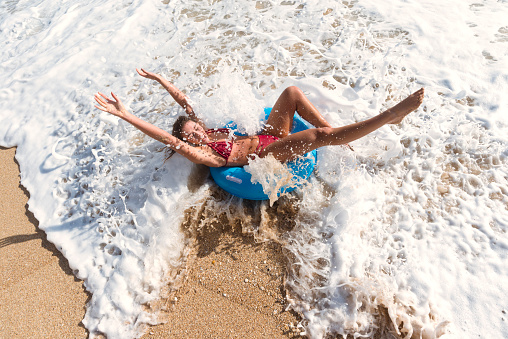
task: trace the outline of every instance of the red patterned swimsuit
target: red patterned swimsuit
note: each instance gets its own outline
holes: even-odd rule
[[[206,144],[226,160],[226,165],[227,165],[229,157],[231,153],[232,149],[233,141],[229,140],[212,142]],[[258,145],[256,148],[255,153],[258,155],[265,148],[270,144],[280,139],[274,136],[268,135],[258,135],[259,141]],[[227,133],[227,134],[231,133],[231,130],[227,128],[219,128],[217,129],[210,129],[205,132],[208,134],[216,132],[221,133]]]

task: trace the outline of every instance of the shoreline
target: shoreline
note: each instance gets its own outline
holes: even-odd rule
[[[45,233],[38,228],[38,221],[28,209],[28,193],[20,183],[19,167],[14,157],[16,149],[0,147],[0,200],[2,204],[0,216],[0,270],[2,274],[0,280],[0,338],[39,338],[43,337],[66,338],[87,338],[88,332],[81,323],[85,313],[85,306],[91,296],[85,290],[81,281],[74,277],[67,260],[46,237]]]
[[[286,263],[280,246],[272,241],[257,243],[252,235],[246,235],[224,226],[218,226],[197,236],[194,253],[190,257],[183,284],[166,303],[167,311],[160,315],[165,323],[154,326],[147,326],[143,338],[233,337],[250,338],[284,338],[299,337],[300,329],[296,327],[300,318],[294,312],[286,311],[285,293],[283,288]],[[75,278],[66,258],[48,241],[44,232],[38,228],[38,222],[28,208],[27,203],[29,194],[20,183],[19,166],[14,157],[16,149],[0,147],[0,180],[2,189],[0,193],[2,203],[0,218],[0,270],[3,274],[0,279],[0,338],[37,338],[44,337],[67,338],[87,338],[89,334],[81,322],[91,296],[85,289],[82,281]]]

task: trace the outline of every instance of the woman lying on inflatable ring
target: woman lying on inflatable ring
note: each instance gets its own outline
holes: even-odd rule
[[[395,106],[367,120],[340,127],[332,127],[299,89],[293,86],[284,90],[276,102],[261,133],[255,136],[231,136],[228,129],[207,129],[202,121],[198,118],[182,92],[161,76],[154,73],[136,69],[141,76],[157,81],[165,88],[179,105],[184,108],[188,116],[180,117],[173,125],[173,135],[136,117],[127,111],[118,97],[112,93],[113,100],[101,93],[94,95],[98,104],[94,107],[125,120],[149,136],[165,144],[194,163],[203,164],[210,167],[237,166],[247,165],[250,158],[255,154],[262,158],[271,153],[278,161],[285,162],[323,146],[338,145],[345,145],[374,131],[386,124],[398,124],[407,115],[418,108],[423,101],[424,93],[423,88],[414,93]],[[304,119],[316,127],[292,134],[290,132],[295,111]]]

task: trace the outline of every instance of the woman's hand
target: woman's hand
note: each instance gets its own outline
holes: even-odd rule
[[[137,71],[140,76],[141,74],[141,76],[152,80],[159,81],[159,77],[160,78],[158,74],[151,72],[149,72],[141,68],[141,70],[138,70],[136,67],[136,71]]]
[[[111,114],[120,118],[124,118],[128,113],[120,99],[113,93],[111,93],[113,100],[110,99],[105,95],[99,92],[95,95],[95,99],[99,105],[94,105],[98,109]]]

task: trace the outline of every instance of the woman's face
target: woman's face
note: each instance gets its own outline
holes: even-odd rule
[[[183,125],[182,130],[182,136],[183,140],[195,144],[202,145],[207,143],[210,141],[206,132],[202,126],[197,123],[193,121],[188,121]]]

